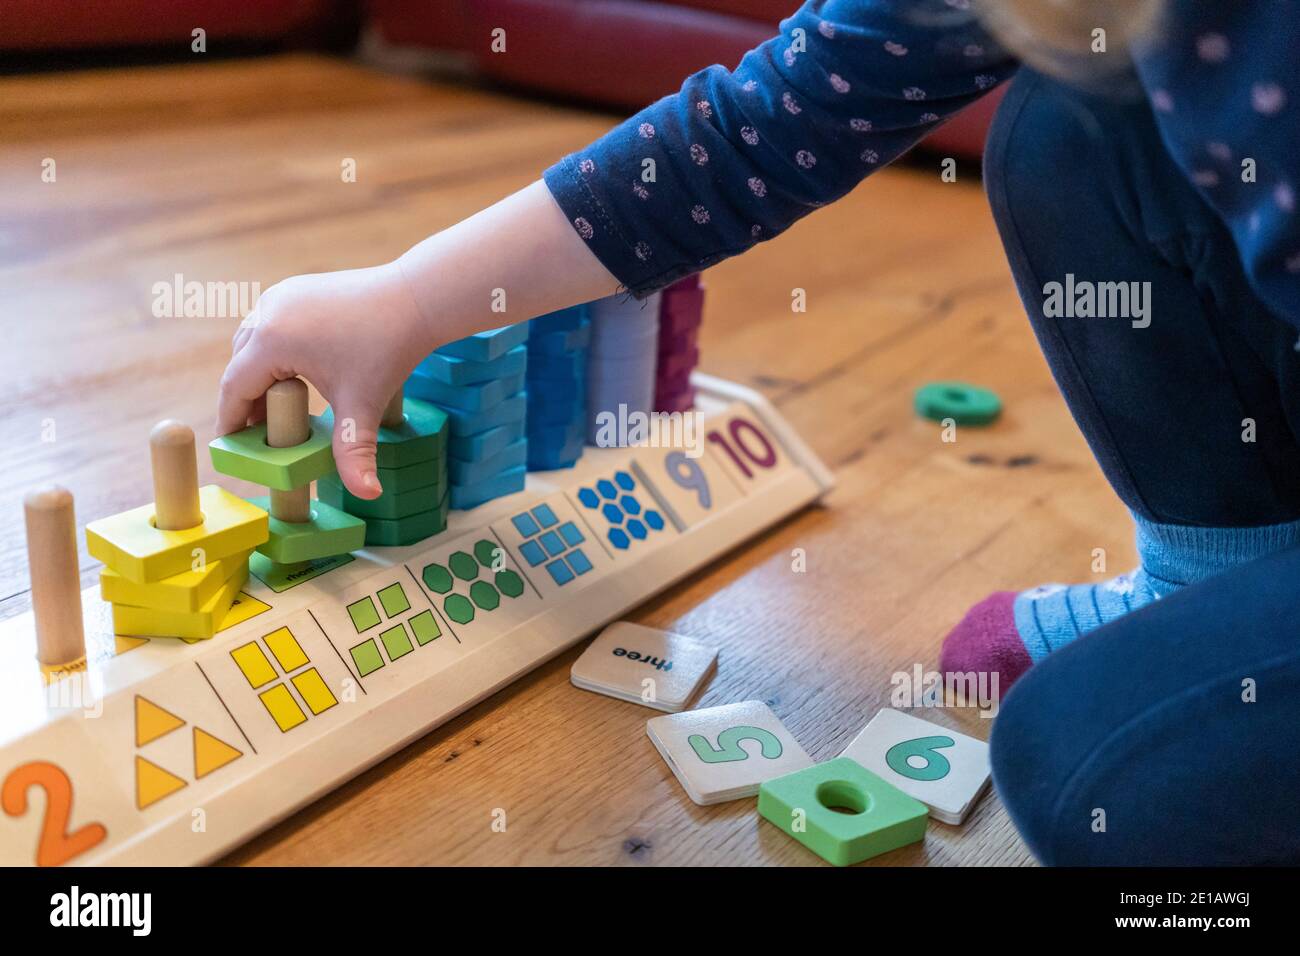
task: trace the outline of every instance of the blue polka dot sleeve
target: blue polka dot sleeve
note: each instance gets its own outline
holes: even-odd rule
[[[967,0],[812,0],[781,24],[780,35],[746,54],[733,72],[716,65],[691,76],[680,91],[643,110],[588,147],[564,159],[544,173],[545,182],[574,227],[600,260],[634,295],[641,296],[777,235],[809,212],[844,195],[869,174],[901,155],[932,129],[1008,77],[1016,66],[971,17]]]

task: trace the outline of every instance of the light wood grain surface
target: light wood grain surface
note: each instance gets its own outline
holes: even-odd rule
[[[1092,548],[1107,548],[1112,573],[1131,563],[1130,530],[1056,392],[1019,307],[974,170],[962,163],[957,184],[941,183],[936,164],[881,172],[844,201],[793,227],[786,235],[709,271],[702,368],[764,390],[836,473],[839,484],[824,506],[799,514],[638,611],[633,619],[709,640],[721,646],[720,669],[698,705],[765,699],[815,759],[832,758],[889,698],[892,673],[936,665],[939,642],[969,604],[995,589],[1089,577]],[[610,127],[613,117],[377,73],[345,62],[298,55],[271,59],[0,79],[0,438],[8,454],[0,478],[0,618],[30,606],[20,504],[26,489],[55,480],[75,491],[78,524],[149,500],[148,430],[163,417],[191,423],[203,444],[211,438],[215,391],[237,320],[154,318],[152,284],[173,278],[270,283],[288,275],[377,262],[534,179],[546,165]],[[572,688],[567,676],[578,649],[549,663],[233,853],[229,862],[252,864],[816,864],[817,859],[756,816],[752,799],[702,809],[688,800],[643,733],[648,710]],[[1032,863],[995,796],[987,797],[962,828],[933,823],[924,843],[879,858],[879,864]],[[911,412],[912,390],[926,381],[951,377],[996,388],[1007,405],[1001,422],[948,443]],[[990,721],[950,708],[924,715],[986,739]],[[343,159],[356,159],[358,182],[340,182]],[[807,313],[791,312],[792,290],[806,289]],[[807,552],[807,573],[791,571],[792,549]],[[81,540],[83,585],[97,577]],[[57,182],[41,182],[44,159],[56,161]],[[495,810],[505,811],[505,832],[492,830]],[[203,455],[199,480],[216,478]]]

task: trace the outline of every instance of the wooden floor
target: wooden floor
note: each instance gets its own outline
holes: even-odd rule
[[[890,697],[892,673],[936,665],[939,642],[969,604],[994,589],[1089,577],[1092,548],[1106,547],[1113,571],[1129,566],[1131,530],[1062,405],[1020,310],[982,193],[968,164],[955,184],[941,183],[936,169],[885,170],[848,198],[748,254],[709,270],[702,368],[764,390],[836,473],[840,485],[823,507],[804,512],[637,612],[634,619],[720,644],[721,668],[700,704],[764,698],[816,760],[832,758]],[[152,285],[182,273],[187,279],[271,283],[288,275],[378,262],[535,178],[546,165],[610,127],[612,117],[385,75],[336,61],[294,55],[275,59],[0,79],[0,448],[0,618],[28,607],[20,496],[33,485],[56,480],[76,492],[79,522],[145,503],[151,494],[145,438],[155,420],[177,416],[210,438],[216,388],[236,320],[154,318]],[[756,817],[752,800],[701,808],[690,802],[644,735],[645,709],[573,689],[567,679],[576,650],[546,665],[232,854],[230,862],[265,864],[812,864],[816,858]],[[1025,864],[1032,861],[993,795],[959,828],[933,823],[924,844],[880,857],[879,864]],[[998,390],[1007,410],[994,428],[963,430],[952,445],[911,412],[912,390],[931,379],[966,379]],[[986,738],[990,722],[952,708],[926,716]],[[356,159],[358,182],[340,182],[340,162]],[[793,548],[807,551],[808,573],[791,572]],[[806,289],[807,313],[791,313],[792,290]],[[44,159],[56,161],[56,183],[41,182]],[[83,553],[84,584],[95,581],[97,565]],[[507,812],[506,832],[491,829],[496,808]],[[202,455],[201,479],[215,477]]]

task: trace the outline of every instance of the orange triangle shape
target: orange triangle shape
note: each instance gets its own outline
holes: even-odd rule
[[[142,810],[187,785],[186,781],[138,755],[136,755],[136,792],[137,808]]]
[[[194,762],[194,774],[196,779],[200,779],[212,772],[243,756],[242,752],[196,726],[193,730]]]
[[[139,637],[115,635],[114,655],[119,656],[144,644],[148,643],[150,639],[146,637]]]
[[[136,746],[141,747],[184,725],[185,721],[138,694],[135,698],[135,712]]]

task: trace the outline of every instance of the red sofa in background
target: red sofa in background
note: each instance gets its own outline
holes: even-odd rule
[[[734,67],[746,51],[775,34],[777,23],[799,6],[799,0],[394,0],[370,0],[371,16],[385,42],[395,45],[467,52],[483,75],[508,85],[632,111],[678,89],[686,76],[716,62]],[[937,151],[978,158],[982,153],[985,135],[1000,93],[983,99],[927,138],[926,147]],[[505,29],[506,53],[491,51],[494,29]]]

